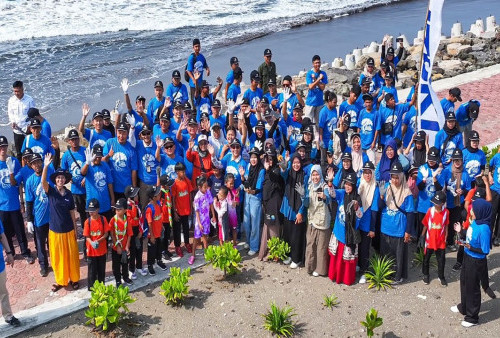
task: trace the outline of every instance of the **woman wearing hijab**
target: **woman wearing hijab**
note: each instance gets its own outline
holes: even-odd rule
[[[331,214],[329,206],[331,199],[329,195],[326,183],[324,181],[320,165],[314,165],[311,170],[311,173],[304,200],[304,205],[307,209],[307,216],[308,224],[306,238],[306,252],[305,265],[308,273],[313,275],[314,277],[327,275],[328,271],[328,245],[331,233],[330,228],[331,218]]]
[[[427,162],[427,158],[428,146],[426,142],[427,138],[425,131],[420,130],[413,136],[412,140],[406,149],[405,148],[404,154],[408,159],[412,166],[419,168],[422,164],[423,165]]]
[[[75,213],[75,205],[71,191],[66,188],[65,184],[71,180],[71,174],[65,170],[59,169],[50,175],[50,180],[54,183],[55,187],[50,186],[47,180],[48,168],[52,160],[52,156],[48,153],[44,159],[44,166],[41,180],[43,189],[47,194],[49,202],[50,213],[49,232],[49,252],[56,283],[52,287],[52,291],[56,292],[63,287],[67,286],[69,281],[75,291],[79,288],[80,271],[79,252],[76,239],[77,229]]]
[[[408,244],[414,231],[411,226],[414,224],[413,216],[414,208],[413,198],[411,192],[406,183],[401,163],[397,162],[393,164],[389,174],[392,177],[386,187],[386,191],[383,197],[385,204],[382,210],[381,225],[381,246],[380,250],[382,255],[395,258],[396,268],[395,270],[394,283],[398,284],[408,277]]]
[[[451,157],[455,149],[464,149],[464,144],[462,134],[459,129],[454,112],[447,112],[445,118],[445,123],[442,129],[436,134],[434,146],[440,151],[440,157],[442,162],[445,167],[449,166],[452,162]]]
[[[359,245],[359,255],[358,264],[361,277],[358,283],[362,284],[366,283],[366,278],[364,274],[368,268],[371,239],[375,236],[375,222],[378,209],[378,205],[380,198],[380,193],[374,177],[374,166],[372,162],[369,161],[364,164],[358,190],[358,193],[361,199],[363,211],[363,217],[361,218],[359,226],[361,241]]]
[[[351,135],[351,146],[350,150],[352,159],[352,169],[357,173],[358,177],[361,177],[362,170],[363,164],[369,160],[369,159],[366,153],[364,153],[361,147],[361,141],[360,134],[355,133]]]
[[[249,250],[248,254],[251,256],[256,254],[259,250],[260,238],[260,228],[262,209],[262,190],[265,171],[260,159],[260,150],[255,147],[250,150],[250,162],[245,171],[241,166],[239,169],[245,193],[244,202],[244,209],[243,226],[245,230]]]
[[[276,149],[272,148],[267,150],[264,159],[264,166],[265,172],[262,192],[262,196],[264,215],[264,219],[259,254],[258,258],[261,260],[267,260],[268,249],[267,246],[267,241],[273,237],[279,237],[280,233],[280,225],[281,221],[280,213],[280,209],[283,197],[284,181],[280,174],[280,170],[278,166]]]
[[[306,174],[303,169],[299,154],[294,154],[291,160],[291,165],[282,171],[282,175],[285,181],[285,190],[283,200],[281,205],[280,212],[284,215],[283,238],[291,247],[290,257],[283,262],[286,264],[291,264],[291,268],[297,268],[304,255],[305,231],[305,209],[303,203],[304,192],[299,190],[305,190],[306,180]]]
[[[208,179],[213,173],[212,155],[215,155],[215,150],[213,146],[209,144],[207,136],[203,134],[198,136],[198,147],[195,147],[194,139],[191,138],[189,141],[189,147],[186,154],[186,159],[193,164],[193,170],[192,179],[193,187],[196,187],[196,181],[199,176],[204,175]]]
[[[339,189],[343,189],[344,187],[345,179],[349,173],[353,173],[356,174],[352,167],[352,156],[350,152],[344,152],[341,157],[342,161],[342,165],[333,179],[333,184],[335,188]]]
[[[470,327],[478,324],[479,315],[481,304],[481,293],[480,289],[481,279],[487,271],[487,256],[490,250],[491,231],[489,226],[491,219],[492,208],[490,203],[483,199],[478,199],[473,202],[471,215],[472,221],[466,232],[466,241],[460,243],[464,248],[465,253],[460,278],[460,287],[461,301],[457,306],[453,306],[451,310],[456,313],[460,313],[465,316],[461,324],[465,327]],[[457,222],[454,226],[456,232],[462,231],[461,224]]]
[[[349,173],[345,179],[344,189],[330,189],[331,196],[337,200],[339,206],[335,221],[333,232],[330,239],[329,248],[330,262],[329,264],[328,275],[330,279],[338,284],[342,283],[348,285],[352,285],[355,281],[358,252],[358,245],[361,241],[359,231],[359,221],[362,217],[363,213],[361,197],[358,195],[356,187],[357,178],[354,173]]]
[[[384,184],[390,181],[390,171],[392,167],[395,162],[399,162],[397,151],[397,145],[394,139],[390,139],[387,143],[384,149],[379,163],[376,168],[375,173],[375,177],[378,182],[384,182],[380,185],[386,185]]]

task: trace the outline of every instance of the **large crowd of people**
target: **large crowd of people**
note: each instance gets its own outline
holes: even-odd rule
[[[396,51],[385,38],[380,63],[369,57],[360,78],[340,105],[336,93],[325,89],[329,82],[318,55],[312,56],[312,67],[306,74],[307,94],[303,97],[291,75],[282,77],[278,91],[277,67],[268,48],[264,52],[264,63],[249,72],[250,87],[242,94],[241,85],[244,73],[237,57],[230,57],[230,68],[224,82],[219,76],[214,87],[207,82],[211,70],[196,38],[184,72],[174,70],[168,87],[155,80],[153,97],[149,101],[139,93],[132,102],[127,78],[120,83],[125,97],[112,110],[91,108],[83,103],[80,125],[65,135],[68,147],[63,149],[21,81],[15,81],[7,109],[13,132],[13,156],[8,155],[8,138],[0,135],[0,235],[10,265],[17,250],[31,265],[36,261],[28,246],[26,231],[33,234],[41,277],[48,277],[51,266],[55,277],[52,292],[68,285],[78,290],[80,277],[78,238],[85,238],[84,254],[88,264],[88,287],[104,279],[109,246],[116,285],[130,284],[141,275],[155,275],[155,269],[165,270],[171,257],[189,254],[188,263],[193,265],[199,245],[205,248],[216,235],[219,242],[243,243],[248,255],[267,260],[267,239],[280,236],[292,249],[284,263],[294,270],[303,264],[311,277],[326,276],[338,284],[366,283],[370,255],[375,252],[395,258],[393,284],[403,283],[408,276],[409,242],[414,242],[424,250],[423,283],[430,284],[429,259],[436,254],[440,283],[445,287],[445,252],[458,252],[453,271],[460,271],[461,302],[451,310],[464,314],[463,326],[477,325],[481,299],[480,286],[493,298],[496,294],[489,288],[486,257],[492,245],[500,245],[498,207],[500,203],[500,155],[493,156],[486,171],[486,157],[480,147],[480,135],[473,128],[481,104],[473,99],[456,106],[462,100],[460,88],[453,88],[441,102],[446,123],[431,143],[424,130],[417,130],[417,78],[408,98],[400,99],[395,88],[397,63],[405,55],[401,41]],[[20,325],[9,308],[3,256],[0,260],[0,296],[3,316],[11,325]],[[86,124],[91,114],[91,128]]]

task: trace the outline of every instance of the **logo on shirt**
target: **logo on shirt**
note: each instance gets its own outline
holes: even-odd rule
[[[351,117],[351,125],[355,125],[357,121],[357,116],[358,112],[354,110],[350,110],[347,112]]]
[[[102,139],[96,139],[93,144],[92,146],[96,144],[98,144],[103,147],[105,146],[105,141]]]
[[[442,225],[441,223],[437,223],[431,222],[431,229],[435,229],[438,230],[442,229]]]
[[[434,186],[433,180],[427,178],[426,183],[425,191],[428,197],[431,198],[434,196],[436,190]]]
[[[453,141],[449,141],[444,152],[444,161],[447,162],[450,160],[454,150],[455,150],[456,146],[456,145]],[[444,144],[443,142],[443,146],[442,144],[441,149],[443,148]]]
[[[179,192],[179,197],[183,197],[188,195],[188,191],[187,190]]]
[[[112,161],[114,165],[115,170],[120,171],[124,171],[127,167],[127,156],[122,152],[115,152],[112,158]]]
[[[71,175],[75,177],[76,176],[80,176],[81,174],[80,168],[83,167],[83,162],[79,160],[76,160],[76,164],[74,161],[71,165],[70,168]]]
[[[235,167],[231,166],[227,166],[226,171],[227,173],[231,173],[232,174],[236,177],[240,177],[239,176],[238,170]]]
[[[336,130],[337,124],[337,117],[335,116],[331,118],[327,125],[327,130],[333,135],[335,128]]]
[[[397,116],[395,115],[391,115],[386,118],[385,123],[393,123],[391,124],[395,127],[397,123]]]
[[[104,172],[99,171],[94,173],[94,178],[96,189],[102,192],[105,188],[107,184],[106,181],[106,176]]]
[[[256,108],[260,102],[260,98],[256,96],[252,98],[251,105],[252,108]]]
[[[344,205],[340,205],[342,206],[339,206],[338,211],[338,217],[339,221],[341,224],[345,224],[345,214]]]
[[[373,122],[372,120],[368,118],[364,118],[361,123],[361,133],[364,134],[368,134],[372,133],[373,129]]]
[[[142,161],[145,168],[150,168],[148,172],[151,171],[155,170],[156,165],[155,158],[152,154],[144,154],[143,158],[142,156]]]
[[[203,62],[199,61],[197,61],[194,65],[193,70],[196,71],[201,72],[199,73],[203,72]]]
[[[387,211],[387,215],[391,217],[392,217],[396,216],[397,212],[397,210],[393,210],[388,208],[386,209]]]
[[[35,190],[35,191],[38,201],[44,204],[48,203],[48,198],[45,192],[41,183],[41,181],[37,186]]]
[[[44,150],[39,146],[32,146],[31,148],[33,152],[33,153],[37,153],[43,155],[44,155]]]
[[[413,116],[410,120],[409,125],[412,130],[415,130],[416,128],[416,116]]]
[[[10,176],[9,172],[7,168],[0,170],[0,180],[2,188],[7,189],[11,187],[10,180],[9,176]]]
[[[479,161],[475,160],[472,160],[466,163],[465,168],[470,177],[476,177],[479,172],[480,165]]]

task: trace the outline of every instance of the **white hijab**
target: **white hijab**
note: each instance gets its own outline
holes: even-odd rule
[[[364,211],[369,210],[367,209],[371,207],[373,200],[376,186],[377,186],[373,170],[370,169],[372,173],[371,179],[368,183],[365,179],[363,174],[360,180],[360,184],[358,189],[358,193],[361,197],[362,205]]]

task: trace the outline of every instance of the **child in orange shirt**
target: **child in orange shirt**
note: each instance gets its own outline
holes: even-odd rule
[[[122,283],[122,277],[124,282],[124,283],[129,285],[133,284],[132,280],[129,278],[127,253],[130,245],[130,239],[133,234],[132,227],[126,214],[127,202],[125,198],[120,198],[116,203],[114,207],[116,211],[116,215],[110,219],[109,226],[113,243],[112,250],[112,268],[116,283],[116,287],[119,287]]]
[[[155,262],[161,270],[166,270],[167,266],[163,263],[161,254],[162,250],[161,240],[163,221],[163,217],[161,205],[159,201],[161,190],[161,186],[149,186],[147,192],[148,197],[150,201],[145,210],[145,218],[149,226],[147,260],[149,275],[155,275],[156,273],[153,266]]]
[[[88,263],[88,291],[93,286],[96,280],[104,283],[106,266],[106,260],[107,246],[106,240],[108,236],[109,226],[105,218],[99,214],[99,203],[97,199],[90,199],[87,210],[91,217],[87,219],[84,224],[83,234],[86,238],[86,243]]]
[[[136,281],[137,277],[136,269],[140,272],[142,276],[146,276],[148,272],[142,263],[143,255],[143,233],[140,225],[141,221],[141,216],[140,206],[138,202],[138,198],[139,188],[130,185],[125,188],[124,194],[127,199],[127,211],[126,211],[128,222],[132,229],[132,235],[130,240],[129,257],[129,270],[131,274],[131,279]]]
[[[442,286],[447,286],[447,282],[444,275],[445,259],[446,240],[448,232],[449,218],[449,210],[443,207],[446,202],[446,195],[442,190],[438,190],[430,202],[435,206],[430,207],[422,221],[423,229],[419,242],[420,246],[424,246],[424,252],[425,254],[422,266],[423,280],[425,284],[429,284],[429,264],[432,254],[435,253],[438,264],[438,275]]]
[[[171,228],[173,226],[172,213],[172,198],[170,190],[172,185],[175,182],[169,178],[168,175],[162,175],[158,181],[158,185],[161,185],[160,201],[162,208],[163,219],[162,219],[164,231],[163,238],[163,251],[162,253],[165,260],[171,260],[172,254],[168,250],[170,242]]]
[[[174,218],[173,229],[174,242],[176,253],[179,257],[184,257],[180,247],[181,243],[181,227],[184,237],[185,246],[188,253],[192,253],[192,248],[189,242],[189,216],[191,213],[191,194],[193,190],[193,187],[190,180],[186,177],[185,172],[186,168],[184,164],[179,162],[175,165],[175,169],[177,176],[171,190],[174,208],[173,213]]]

